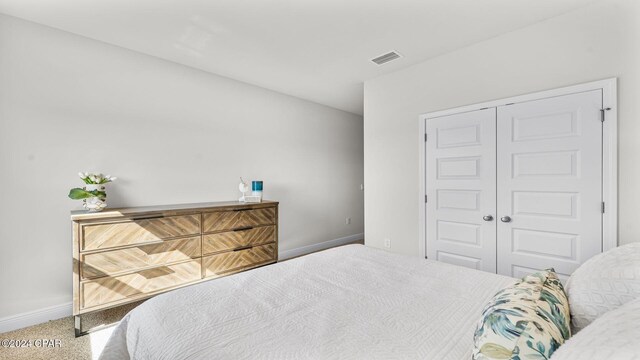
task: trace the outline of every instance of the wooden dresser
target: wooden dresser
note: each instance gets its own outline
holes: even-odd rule
[[[72,212],[71,217],[73,225],[73,313],[76,318],[76,335],[82,334],[79,315],[109,308],[144,299],[177,288],[276,262],[278,255],[278,202],[264,201],[262,203],[248,204],[236,202],[226,202],[112,209],[95,213],[83,211]]]

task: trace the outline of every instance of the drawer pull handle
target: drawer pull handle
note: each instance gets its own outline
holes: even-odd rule
[[[233,250],[234,252],[239,251],[250,249],[253,247],[251,246],[244,246],[246,247],[237,248]]]
[[[243,211],[247,211],[252,209],[246,208],[242,208],[244,209],[233,209],[232,211],[238,212]]]
[[[234,231],[243,231],[253,229],[253,227],[251,226],[244,226],[246,227],[242,227],[234,229],[232,230]]]
[[[161,215],[156,215],[158,216],[141,217],[131,219],[134,221],[144,220],[155,219],[162,218],[165,216]]]

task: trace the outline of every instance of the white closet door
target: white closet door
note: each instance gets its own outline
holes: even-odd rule
[[[497,111],[498,217],[498,263],[498,273],[516,277],[545,268],[553,267],[564,280],[583,262],[602,251],[602,219],[601,215],[602,187],[602,126],[600,112],[602,105],[602,94],[600,90],[587,92],[499,107]]]
[[[483,220],[483,215],[495,218],[496,198],[495,176],[496,116],[495,108],[481,110],[426,120],[426,126],[428,138],[426,146],[426,192],[428,199],[426,206],[427,257],[444,262],[492,272],[496,272],[496,219]]]

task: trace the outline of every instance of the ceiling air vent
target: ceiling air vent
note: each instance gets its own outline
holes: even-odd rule
[[[385,54],[377,57],[371,60],[373,62],[377,64],[377,65],[381,65],[396,59],[400,58],[401,56],[400,54],[394,51]]]

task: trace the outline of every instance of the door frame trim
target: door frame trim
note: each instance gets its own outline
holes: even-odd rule
[[[617,101],[617,78],[611,78],[570,86],[542,91],[501,99],[500,99],[421,114],[419,118],[419,187],[419,254],[426,258],[426,201],[426,169],[425,165],[426,157],[426,121],[434,118],[478,110],[485,108],[502,106],[514,103],[519,103],[596,90],[602,90],[603,109],[610,109],[605,112],[605,120],[603,124],[602,161],[602,198],[606,205],[605,211],[602,215],[602,250],[605,251],[618,246],[618,124]]]

